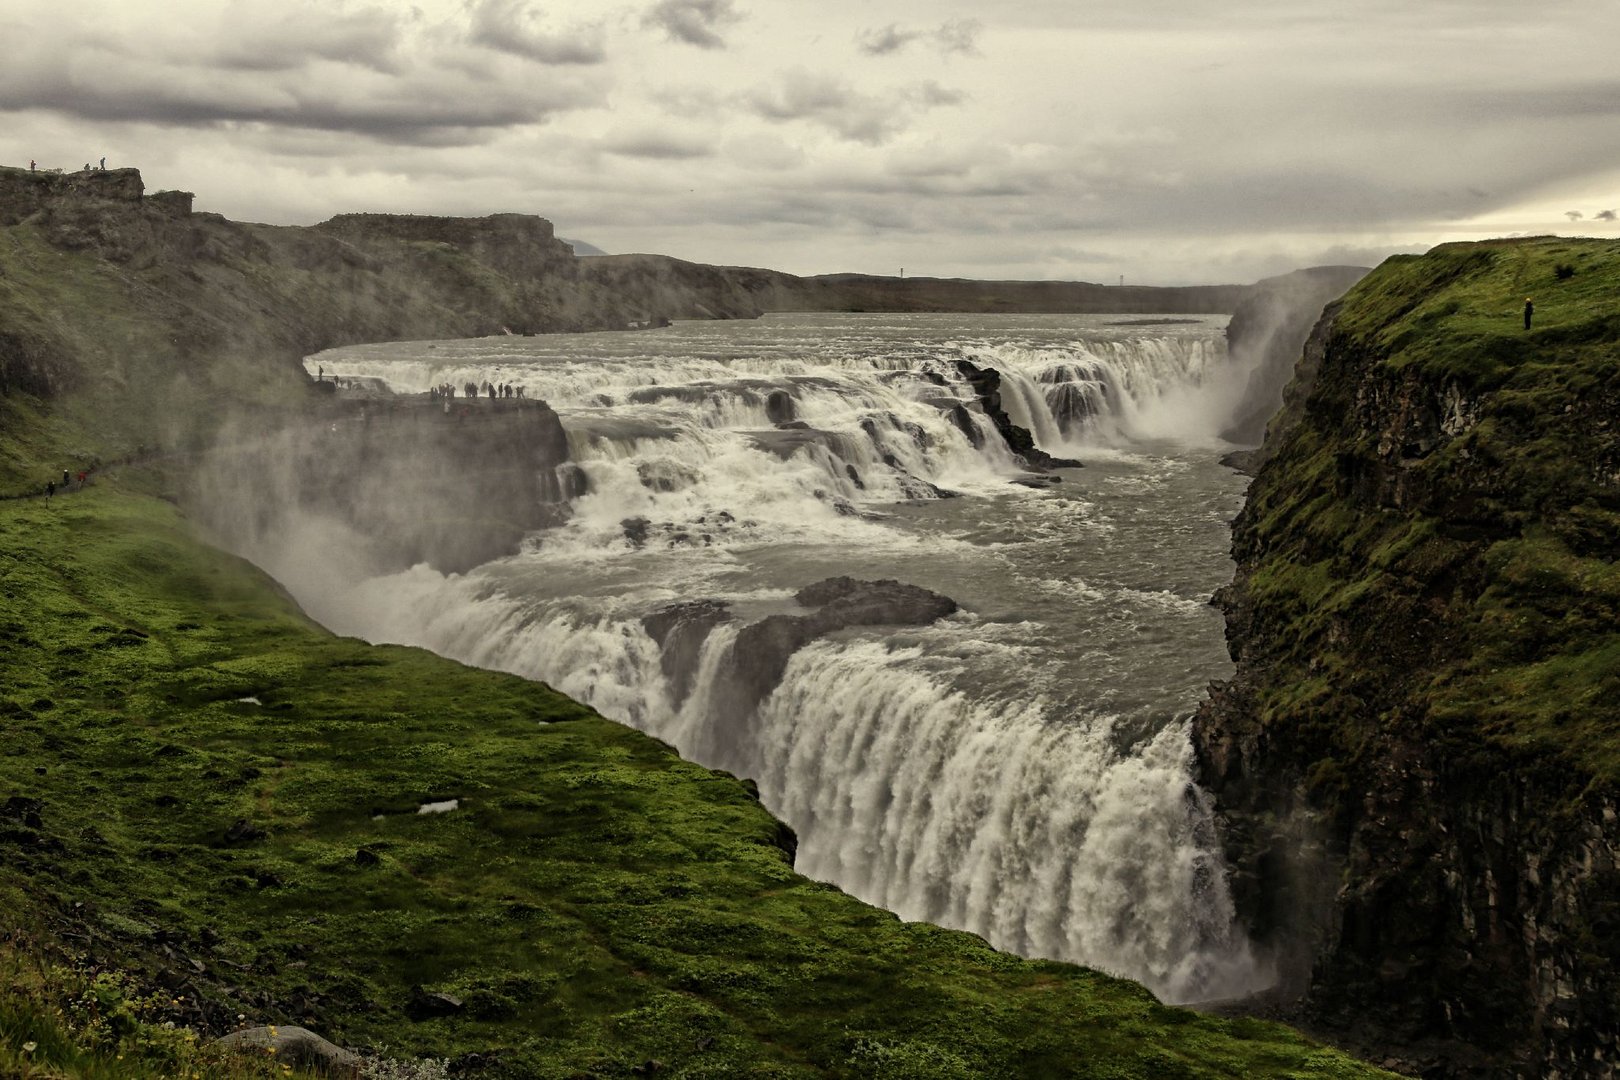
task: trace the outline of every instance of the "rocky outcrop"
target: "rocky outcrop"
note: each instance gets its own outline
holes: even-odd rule
[[[0,226],[14,225],[50,206],[69,201],[95,203],[140,203],[144,192],[144,184],[138,170],[129,168],[109,170],[92,169],[69,173],[58,171],[34,171],[0,166]]]
[[[642,618],[643,628],[661,649],[661,668],[670,683],[674,702],[677,707],[689,696],[698,668],[703,645],[714,628],[731,620],[730,606],[722,601],[706,599],[673,605]]]
[[[1237,579],[1218,595],[1237,672],[1214,689],[1194,721],[1194,746],[1223,823],[1237,904],[1258,944],[1271,951],[1282,980],[1267,1003],[1376,1058],[1391,1055],[1429,1076],[1604,1077],[1620,1066],[1620,825],[1616,809],[1620,708],[1615,682],[1617,594],[1608,584],[1620,545],[1620,385],[1612,365],[1620,324],[1596,296],[1620,281],[1620,252],[1612,245],[1533,242],[1447,246],[1419,259],[1394,259],[1361,283],[1314,331],[1289,406],[1270,426],[1267,455],[1233,531]],[[1575,259],[1593,290],[1537,293],[1547,324],[1525,335],[1516,310],[1527,280],[1553,282],[1555,263]]]
[[[516,551],[525,535],[565,521],[569,499],[583,493],[583,474],[570,463],[567,438],[557,414],[543,400],[459,399],[449,403],[387,398],[370,401],[339,401],[315,410],[314,417],[257,438],[238,437],[209,455],[193,482],[198,513],[239,548],[254,551],[259,540],[272,538],[298,513],[342,523],[363,538],[379,570],[402,569],[423,561],[443,572],[460,572]]]
[[[946,596],[894,580],[865,581],[839,576],[804,587],[795,596],[796,603],[813,610],[807,614],[782,614],[769,616],[741,629],[734,644],[733,688],[744,711],[749,712],[776,686],[793,653],[814,639],[849,627],[883,625],[924,625],[958,611],[956,603]]]
[[[982,368],[966,360],[958,359],[955,365],[973,391],[977,403],[1011,450],[1031,469],[1045,471],[1056,468],[1075,468],[1083,466],[1079,460],[1054,457],[1037,447],[1029,430],[1013,423],[1003,407],[1000,392],[1001,374],[993,368]],[[965,430],[972,425],[970,420],[966,425],[959,420],[957,425]]]

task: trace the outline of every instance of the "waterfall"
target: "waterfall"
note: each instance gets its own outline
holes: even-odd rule
[[[1258,988],[1265,976],[1236,929],[1207,807],[1192,780],[1185,717],[1202,682],[1224,673],[1218,630],[1203,602],[1218,580],[1166,581],[1139,566],[1162,537],[1112,546],[1146,496],[1184,481],[1191,451],[1150,449],[1158,438],[1214,447],[1226,406],[1219,323],[1127,330],[1052,320],[990,334],[974,324],[810,316],[637,334],[370,345],[323,354],[308,363],[408,394],[442,383],[515,383],[558,410],[574,467],[584,472],[562,523],[529,537],[522,554],[457,575],[422,567],[368,576],[348,560],[310,560],[297,515],[232,543],[283,581],[312,615],[337,632],[415,645],[473,664],[533,677],[669,742],[691,760],[757,779],[764,802],[800,834],[798,868],[902,915],[970,930],[1019,953],[1083,962],[1137,979],[1172,1001],[1225,996]],[[979,606],[925,628],[845,632],[800,647],[765,700],[739,708],[727,691],[741,625],[795,608],[796,588],[842,572],[916,580]],[[955,366],[959,359],[1000,371],[1002,408],[1047,451],[1100,460],[1051,493],[1007,484],[1023,471]],[[677,672],[641,620],[667,605],[712,597],[719,615]],[[1236,487],[1212,497],[1180,494],[1173,508],[1202,532],[1218,568]],[[1179,670],[1177,688],[1119,689],[1147,670]],[[1072,551],[1082,527],[1111,563],[1076,567]],[[233,538],[228,497],[215,499],[221,533]],[[1173,535],[1163,542],[1172,569],[1184,544]],[[1196,631],[1198,663],[1181,659]]]

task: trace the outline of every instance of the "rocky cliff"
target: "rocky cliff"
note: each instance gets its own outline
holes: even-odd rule
[[[1304,363],[1315,384],[1294,389],[1298,418],[1272,425],[1263,465],[1233,532],[1238,577],[1219,597],[1237,670],[1197,714],[1194,736],[1205,778],[1221,809],[1239,904],[1258,942],[1274,952],[1283,978],[1272,1003],[1358,1047],[1395,1055],[1433,1076],[1610,1077],[1620,1065],[1620,622],[1620,319],[1612,302],[1620,276],[1620,244],[1548,239],[1440,247],[1426,256],[1393,258],[1360,283],[1314,330]],[[1525,294],[1535,295],[1535,325],[1523,327]]]

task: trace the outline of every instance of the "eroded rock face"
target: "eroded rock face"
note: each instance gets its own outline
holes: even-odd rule
[[[1252,445],[1261,441],[1269,419],[1284,405],[1284,392],[1291,380],[1298,380],[1307,393],[1314,371],[1301,378],[1295,368],[1310,333],[1319,322],[1324,307],[1338,298],[1369,271],[1365,267],[1328,266],[1313,268],[1263,280],[1253,285],[1234,312],[1225,332],[1231,362],[1251,369],[1242,404],[1222,437],[1233,442]]]
[[[705,599],[673,605],[642,618],[642,626],[661,649],[661,668],[670,682],[674,702],[677,707],[689,696],[697,672],[704,642],[715,627],[731,620],[730,605],[723,601]]]

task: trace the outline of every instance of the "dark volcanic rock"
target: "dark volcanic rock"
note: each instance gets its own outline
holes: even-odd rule
[[[1314,372],[1295,372],[1308,336],[1319,321],[1324,307],[1339,297],[1369,271],[1364,267],[1324,266],[1258,281],[1235,310],[1226,329],[1229,360],[1234,366],[1251,368],[1242,401],[1222,437],[1233,442],[1255,445],[1265,434],[1267,422],[1284,404],[1284,392],[1291,379],[1298,384],[1293,390],[1301,403],[1314,383]],[[1253,458],[1245,460],[1239,470],[1251,473],[1260,462]]]
[[[414,397],[378,400],[338,400],[321,407],[313,420],[257,441],[242,440],[212,453],[207,467],[194,478],[203,512],[224,516],[245,505],[249,511],[220,526],[239,542],[277,534],[291,512],[310,513],[343,523],[368,538],[380,570],[401,569],[423,561],[444,572],[458,572],[516,551],[525,535],[562,522],[581,477],[569,460],[567,438],[556,412],[541,400],[453,400],[448,412],[442,403]]]
[[[796,419],[796,407],[793,397],[786,390],[774,390],[769,395],[766,402],[767,417],[774,422],[780,423]]]
[[[1513,297],[1523,267],[1563,255],[1531,240],[1447,246],[1398,266],[1394,260],[1326,313],[1309,337],[1233,534],[1236,580],[1216,594],[1236,668],[1230,681],[1214,685],[1191,727],[1202,781],[1215,797],[1238,915],[1281,980],[1260,1011],[1295,1019],[1363,1054],[1419,1062],[1425,1077],[1608,1077],[1620,1072],[1620,801],[1611,754],[1620,719],[1614,692],[1615,602],[1580,583],[1611,572],[1620,544],[1620,381],[1615,381],[1613,305],[1567,306],[1555,335],[1525,334],[1511,308],[1481,331],[1415,312],[1453,310],[1492,288]],[[1480,366],[1447,368],[1420,360],[1448,351]]]
[[[1031,434],[1027,429],[1013,423],[1003,407],[1000,394],[1001,374],[993,368],[981,368],[967,360],[958,359],[955,365],[974,392],[980,405],[1008,446],[1029,468],[1042,471],[1054,468],[1079,468],[1083,463],[1077,460],[1053,457],[1037,447]]]

